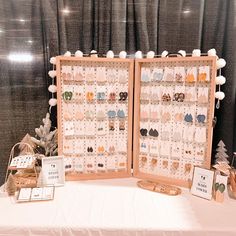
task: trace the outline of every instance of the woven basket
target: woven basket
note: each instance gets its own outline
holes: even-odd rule
[[[34,164],[31,168],[21,169],[17,169],[13,170],[10,168],[9,167],[10,164],[12,159],[18,155],[15,155],[16,151],[16,147],[18,147],[24,145],[28,147],[27,149],[27,153],[24,153],[25,156],[25,154],[35,156],[34,150],[33,149],[29,144],[21,142],[19,142],[13,146],[11,150],[9,159],[7,173],[6,172],[5,184],[8,176],[11,172],[12,174],[18,191],[20,188],[33,187],[37,187],[37,181],[39,173],[38,172],[36,166],[37,166],[37,162],[36,160]]]

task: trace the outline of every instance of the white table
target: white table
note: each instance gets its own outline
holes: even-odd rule
[[[169,196],[140,189],[136,185],[137,179],[133,178],[121,179],[75,182],[67,182],[65,186],[56,188],[55,200],[46,202],[16,203],[12,198],[4,197],[0,197],[0,235],[41,235],[51,235],[56,236],[60,235],[107,236],[127,236],[131,235],[140,236],[173,236],[177,235],[182,236],[189,236],[193,235],[206,236],[236,236],[236,201],[228,198],[222,204],[202,199],[191,195],[187,189],[184,189],[182,194],[178,196]]]

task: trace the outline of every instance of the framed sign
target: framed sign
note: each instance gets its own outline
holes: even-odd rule
[[[42,182],[43,186],[59,186],[64,185],[65,179],[64,160],[62,156],[55,156],[51,157],[46,157],[42,159]]]
[[[206,199],[211,200],[212,196],[212,190],[214,175],[214,171],[198,167],[194,167],[193,179],[192,183],[191,192],[192,194]]]

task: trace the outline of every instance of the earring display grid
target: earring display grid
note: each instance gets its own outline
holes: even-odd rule
[[[127,177],[131,175],[132,141],[132,123],[133,101],[133,83],[134,63],[132,59],[84,58],[77,58],[57,56],[57,91],[58,109],[57,113],[58,127],[58,154],[64,156],[66,180],[74,180]]]
[[[214,113],[214,100],[216,68],[216,57],[211,57],[177,57],[149,59],[139,59],[135,61],[135,87],[134,110],[134,135],[133,148],[134,176],[140,178],[148,179],[156,181],[159,180],[168,184],[174,184],[182,186],[189,187],[194,166],[201,166],[206,168],[210,168],[211,156],[212,134],[212,121]]]

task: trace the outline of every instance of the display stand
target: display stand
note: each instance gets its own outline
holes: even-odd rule
[[[66,180],[92,179],[105,178],[127,177],[131,175],[132,141],[132,119],[133,97],[133,75],[134,61],[129,59],[87,58],[81,58],[60,56],[56,58],[57,76],[57,96],[58,113],[57,117],[58,123],[58,154],[65,156],[65,164]]]
[[[17,188],[18,189],[23,188],[27,188],[36,187],[37,185],[38,176],[37,169],[36,169],[38,165],[33,148],[28,144],[26,143],[18,142],[20,143],[17,143],[12,147],[9,159],[8,164],[7,170],[5,178],[5,184],[10,173],[14,174],[13,175],[14,181]],[[19,147],[23,145],[27,147],[28,152],[23,155],[18,156],[17,154],[16,147]]]
[[[135,62],[135,88],[134,111],[134,145],[133,149],[134,171],[134,176],[143,179],[147,179],[169,184],[174,184],[189,187],[191,177],[194,166],[201,166],[206,168],[210,168],[211,156],[212,134],[212,121],[214,113],[214,103],[216,68],[216,57],[200,56],[202,57],[175,57],[148,59],[137,59]]]

